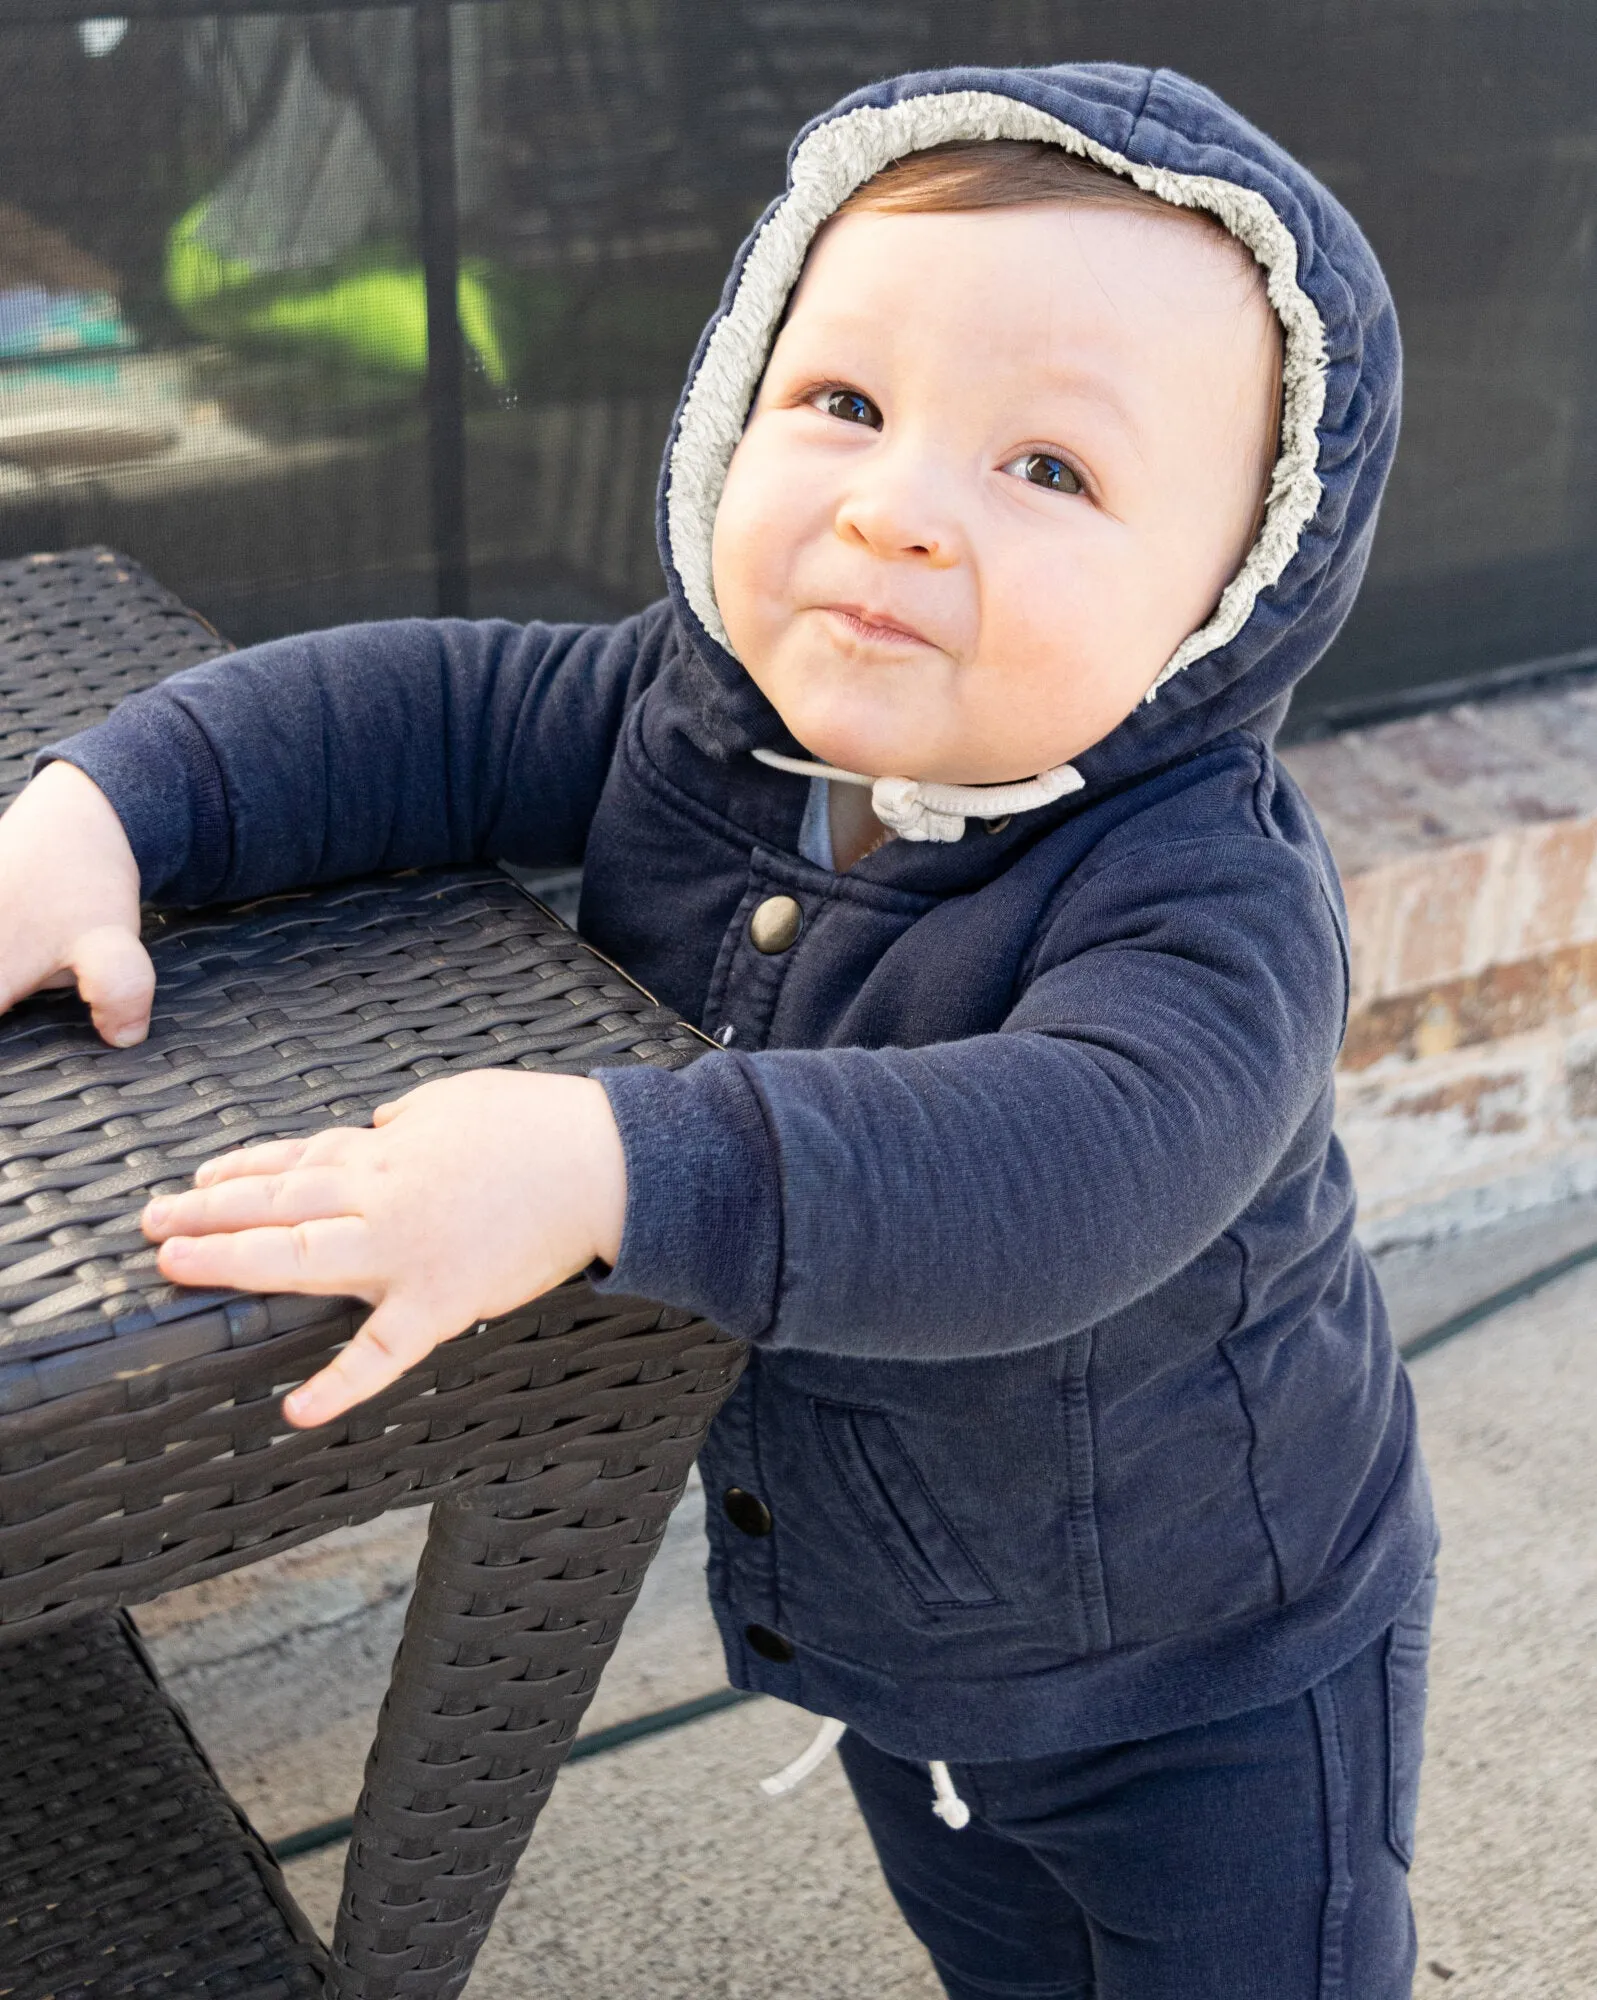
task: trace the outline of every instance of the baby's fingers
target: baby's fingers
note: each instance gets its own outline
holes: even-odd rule
[[[194,1172],[195,1187],[204,1188],[222,1181],[247,1176],[281,1174],[299,1165],[310,1142],[306,1137],[266,1142],[214,1157],[203,1162]]]
[[[295,1427],[308,1428],[326,1423],[389,1385],[452,1334],[453,1329],[442,1329],[421,1310],[392,1299],[373,1312],[350,1343],[329,1365],[284,1399],[284,1413]]]
[[[346,1176],[331,1168],[305,1168],[284,1173],[257,1173],[213,1182],[173,1196],[159,1197],[147,1204],[141,1219],[145,1234],[155,1242],[180,1236],[198,1236],[268,1227],[285,1227],[359,1213]]]
[[[161,1274],[172,1282],[192,1287],[370,1297],[376,1288],[370,1233],[361,1217],[342,1215],[332,1219],[306,1221],[290,1227],[259,1227],[194,1236],[173,1236],[163,1243],[157,1259]]]
[[[105,1042],[120,1047],[135,1045],[147,1036],[156,980],[152,963],[138,935],[117,925],[104,925],[87,931],[75,941],[70,962],[82,999],[89,1006],[94,1027]]]

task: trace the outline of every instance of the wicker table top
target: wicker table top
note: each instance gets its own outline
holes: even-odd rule
[[[602,1063],[650,1062],[676,1068],[709,1046],[496,869],[422,872],[279,896],[236,910],[147,914],[145,939],[158,974],[149,1040],[125,1052],[102,1044],[75,996],[40,995],[0,1018],[0,1412],[19,1410],[134,1368],[261,1339],[263,1329],[339,1312],[339,1303],[196,1294],[161,1281],[137,1218],[149,1195],[185,1187],[199,1161],[229,1147],[368,1119],[373,1106],[435,1075],[503,1065],[581,1074]],[[226,642],[128,559],[100,548],[0,563],[0,806],[21,786],[38,746],[101,718],[123,696],[227,648]]]
[[[708,1045],[499,873],[479,869],[398,876],[270,899],[240,910],[151,917],[145,930],[158,978],[149,1041],[130,1051],[105,1047],[75,997],[39,996],[0,1019],[0,1411],[17,1410],[134,1368],[260,1339],[270,1325],[337,1315],[339,1302],[195,1294],[162,1281],[137,1219],[150,1194],[185,1187],[199,1161],[229,1147],[368,1119],[373,1106],[435,1076],[489,1066],[583,1073],[603,1062],[681,1066]]]
[[[159,978],[149,1041],[129,1051],[101,1045],[74,996],[39,995],[0,1019],[0,1639],[0,1675],[82,1675],[46,1732],[58,1765],[123,1740],[89,1725],[112,1687],[202,1792],[213,1782],[114,1623],[120,1608],[400,1504],[434,1501],[425,1556],[358,1809],[326,1980],[339,2000],[445,2000],[459,1989],[620,1631],[709,1421],[739,1376],[741,1347],[689,1315],[639,1300],[600,1299],[578,1281],[448,1342],[377,1397],[313,1433],[289,1429],[280,1392],[329,1360],[364,1309],[346,1300],[183,1291],[162,1281],[136,1219],[150,1193],[186,1184],[199,1160],[232,1144],[366,1119],[374,1105],[434,1075],[505,1065],[570,1072],[626,1061],[677,1067],[713,1049],[496,869],[468,868],[363,880],[219,910],[150,916],[145,933]],[[315,1944],[236,1807],[213,1822],[241,1830],[225,1909],[191,1880],[193,1840],[171,1816],[125,1845],[166,1899],[155,1917],[112,1869],[82,1864],[146,1752],[133,1735],[120,1778],[74,1791],[78,1820],[42,1780],[45,1747],[0,1770],[0,1995],[224,1992],[232,2000],[278,2000],[322,1978]],[[87,551],[0,565],[0,714],[15,787],[36,744],[94,719],[122,695],[224,645],[124,557]],[[235,1947],[212,1987],[207,1953],[244,1923],[251,1974],[240,1981]],[[236,1882],[265,1882],[242,1918]]]

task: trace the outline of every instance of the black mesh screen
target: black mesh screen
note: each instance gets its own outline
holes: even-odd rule
[[[1404,319],[1408,372],[1406,432],[1368,586],[1350,629],[1299,705],[1322,708],[1597,647],[1597,485],[1593,233],[1597,218],[1597,10],[1554,0],[1264,0],[1004,0],[794,5],[771,0],[535,0],[207,13],[141,0],[123,18],[84,18],[64,0],[0,1],[0,555],[100,539],[123,547],[241,640],[335,620],[446,608],[524,616],[612,616],[659,591],[651,512],[660,449],[684,368],[740,235],[776,189],[795,127],[857,82],[909,67],[1113,56],[1175,65],[1210,82],[1302,156],[1358,213],[1387,265]]]

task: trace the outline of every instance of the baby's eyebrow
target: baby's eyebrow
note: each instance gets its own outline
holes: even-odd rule
[[[1144,437],[1143,427],[1115,383],[1103,372],[1086,363],[1061,359],[1044,361],[1039,369],[1044,394],[1062,395],[1099,406],[1133,449],[1142,456]],[[811,359],[835,346],[845,350],[856,340],[867,350],[880,331],[877,319],[845,302],[830,303],[813,314],[805,329],[806,345],[813,343],[811,353],[795,364],[798,373],[808,373]]]
[[[1094,403],[1101,407],[1131,444],[1140,448],[1142,432],[1136,414],[1112,381],[1096,370],[1076,364],[1051,363],[1042,371],[1050,391],[1063,393],[1070,398]]]

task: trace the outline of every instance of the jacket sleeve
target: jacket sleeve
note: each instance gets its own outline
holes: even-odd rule
[[[189,904],[240,898],[376,870],[501,858],[537,867],[578,862],[628,706],[656,670],[670,628],[664,605],[610,628],[413,620],[348,627],[259,645],[184,672],[121,703],[105,721],[42,752],[76,764],[105,791],[130,837],[147,899]]]
[[[1000,1031],[923,1048],[710,1054],[679,1074],[640,1069],[602,1075],[625,1145],[630,1190],[620,1258],[605,1288],[662,1298],[763,1345],[865,1357],[946,1358],[1025,1349],[1098,1322],[1175,1275],[1245,1211],[1306,1119],[1323,1114],[1348,991],[1340,929],[1319,871],[1292,848],[1268,838],[1229,837],[1141,850],[1072,885],[1046,933],[1033,973]]]

